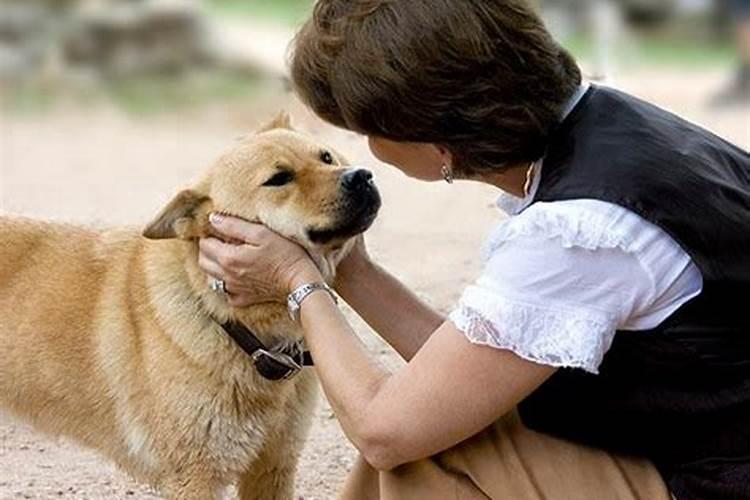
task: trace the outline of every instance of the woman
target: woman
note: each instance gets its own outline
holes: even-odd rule
[[[302,298],[300,318],[323,388],[347,436],[362,455],[344,488],[343,498],[591,498],[705,499],[750,498],[750,321],[736,298],[750,296],[750,162],[746,152],[654,106],[614,90],[583,85],[576,62],[552,39],[537,16],[522,0],[320,0],[296,40],[291,74],[298,94],[317,114],[333,124],[367,135],[373,155],[407,174],[426,181],[460,178],[482,181],[506,192],[500,204],[514,216],[497,226],[489,240],[484,271],[447,319],[429,308],[368,257],[363,244],[341,265],[335,289],[409,363],[391,375],[370,360],[328,293],[317,291]],[[212,280],[224,280],[232,305],[279,300],[322,277],[301,248],[258,226],[218,215],[213,224],[230,241],[245,241],[237,247],[212,238],[201,242],[201,265]]]

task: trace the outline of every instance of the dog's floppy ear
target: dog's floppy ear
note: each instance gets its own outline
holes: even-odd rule
[[[192,190],[183,190],[166,206],[146,228],[142,233],[145,238],[157,240],[177,238],[187,240],[199,238],[209,235],[210,231],[208,217],[212,208],[211,199]]]
[[[256,133],[260,133],[276,129],[286,129],[293,130],[291,118],[288,112],[284,110],[282,110],[270,121],[258,129]]]

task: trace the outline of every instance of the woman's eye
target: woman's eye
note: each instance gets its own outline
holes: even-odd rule
[[[333,165],[334,163],[334,159],[330,152],[326,151],[322,151],[320,156],[320,160],[324,163],[329,165]]]
[[[293,181],[294,177],[293,173],[288,171],[283,171],[277,173],[267,180],[262,186],[276,187],[285,185]]]

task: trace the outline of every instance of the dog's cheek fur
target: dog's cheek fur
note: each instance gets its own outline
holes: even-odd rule
[[[333,283],[336,273],[336,269],[341,262],[353,249],[356,243],[356,238],[352,238],[345,241],[341,247],[342,248],[334,249],[324,252],[326,265],[328,267],[327,272],[322,271],[324,276],[329,284]]]

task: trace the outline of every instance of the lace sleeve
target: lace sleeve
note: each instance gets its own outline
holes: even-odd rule
[[[502,222],[490,237],[484,253],[485,268],[477,282],[466,289],[450,319],[471,342],[508,350],[525,359],[550,366],[576,368],[596,373],[617,332],[646,304],[652,303],[657,289],[653,273],[642,265],[637,237],[643,230],[643,225],[631,224],[621,208],[605,203],[577,202],[536,203],[518,215]]]
[[[592,373],[598,373],[598,368],[613,339],[615,332],[614,319],[604,314],[581,309],[541,306],[508,299],[476,286],[471,286],[464,292],[460,305],[450,315],[450,319],[466,336],[472,343],[510,350],[523,359],[549,366],[579,368]]]

